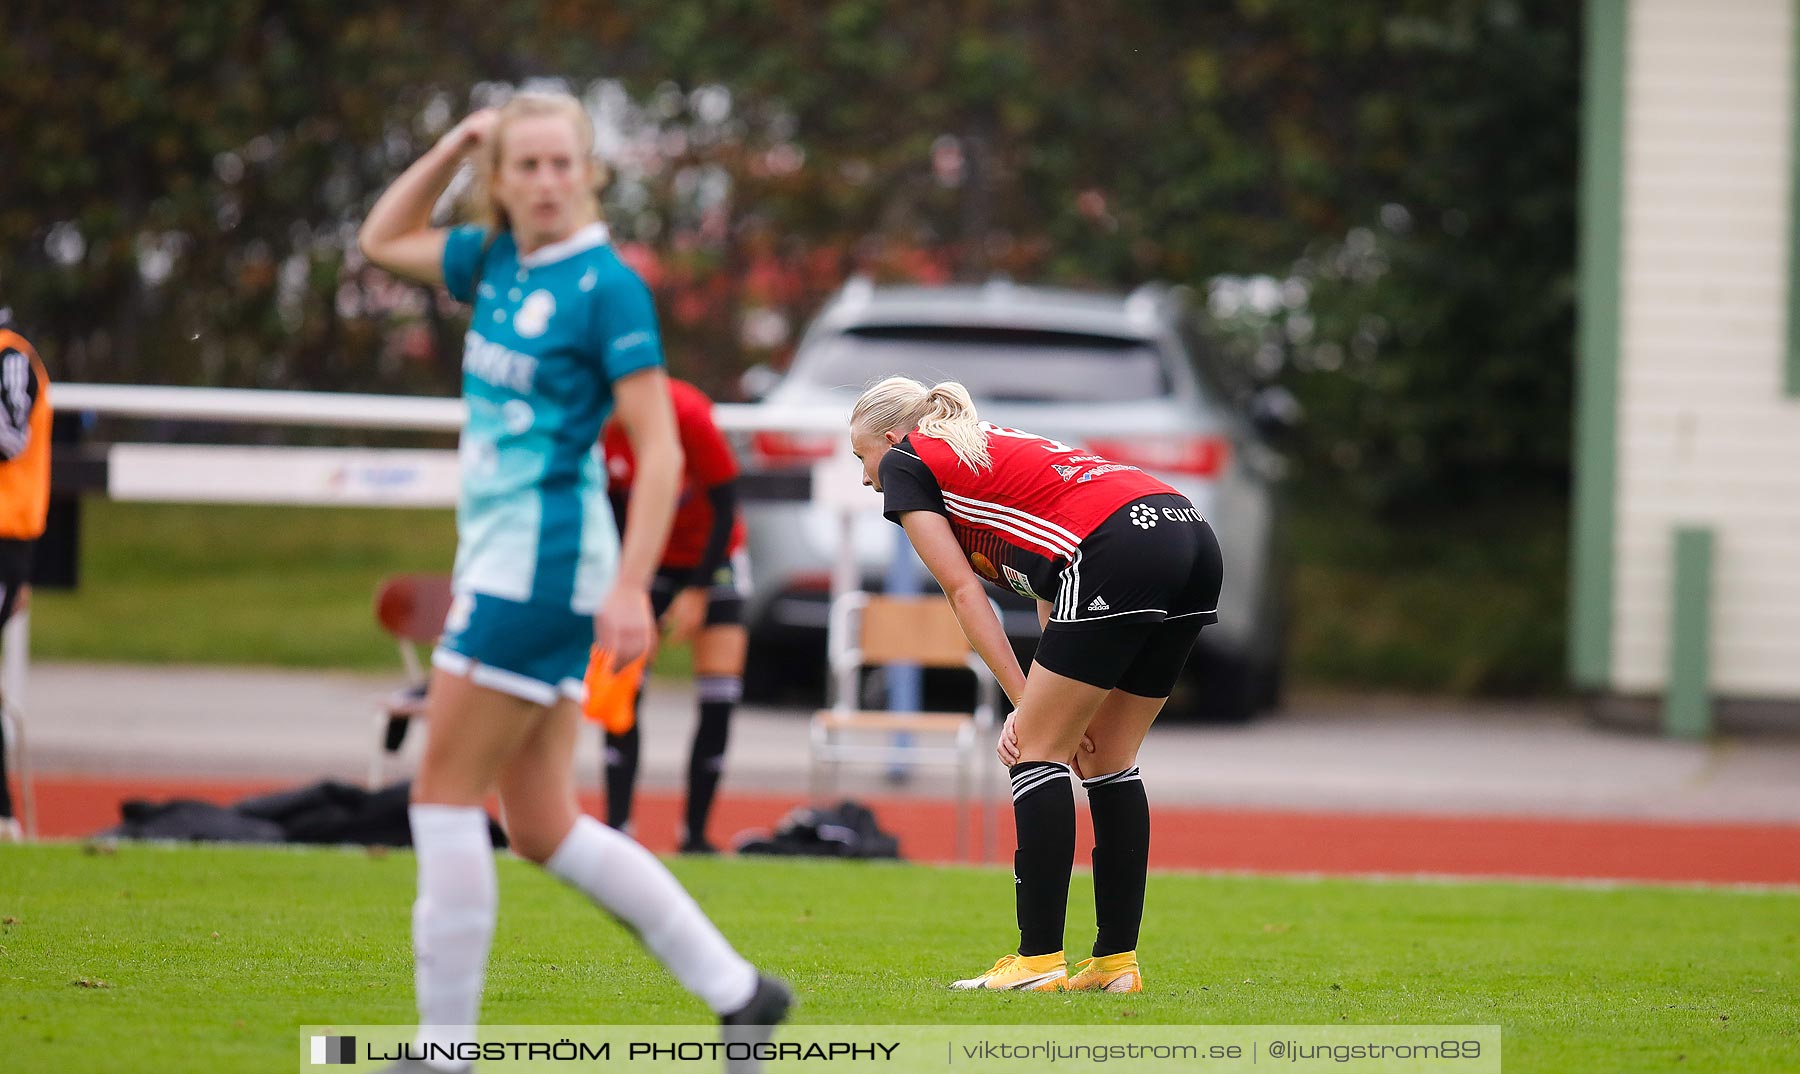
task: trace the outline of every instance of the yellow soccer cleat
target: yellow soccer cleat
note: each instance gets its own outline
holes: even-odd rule
[[[1102,991],[1116,993],[1133,993],[1142,991],[1142,977],[1135,950],[1082,960],[1075,967],[1075,972],[1061,985],[1066,991]]]
[[[1067,978],[1064,952],[1058,952],[1034,956],[1008,954],[997,961],[991,969],[976,977],[953,982],[950,987],[959,990],[1004,990],[1057,991]]]

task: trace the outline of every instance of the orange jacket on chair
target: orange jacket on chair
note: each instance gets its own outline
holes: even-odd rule
[[[26,376],[35,377],[36,394],[22,423],[25,433],[24,446],[9,458],[0,459],[0,540],[32,540],[41,536],[45,529],[49,499],[51,435],[50,385],[46,370],[31,345],[14,331],[0,329],[0,378],[5,378],[3,399],[23,405],[29,391]],[[5,419],[11,424],[18,415],[8,414]],[[20,366],[14,354],[23,356],[25,364]],[[27,375],[17,372],[23,367]]]

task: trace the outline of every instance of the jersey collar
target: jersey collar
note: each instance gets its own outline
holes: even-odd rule
[[[541,267],[609,243],[609,230],[603,222],[595,222],[581,228],[565,239],[549,244],[519,258],[520,266],[527,269]]]

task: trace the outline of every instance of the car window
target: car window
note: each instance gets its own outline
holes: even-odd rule
[[[822,340],[804,365],[804,377],[821,386],[859,391],[878,378],[901,373],[928,382],[960,380],[977,399],[1012,402],[1124,402],[1167,397],[1174,391],[1164,358],[1151,345],[1140,340],[1067,332],[967,327],[909,326],[857,329]]]

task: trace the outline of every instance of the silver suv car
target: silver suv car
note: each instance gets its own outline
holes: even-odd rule
[[[1284,648],[1285,579],[1276,539],[1276,485],[1281,465],[1251,414],[1259,399],[1247,386],[1235,387],[1208,360],[1186,292],[1152,285],[1122,296],[994,283],[956,287],[878,287],[853,279],[825,306],[805,334],[790,369],[759,401],[769,415],[842,413],[866,386],[887,375],[906,374],[927,383],[956,379],[968,388],[983,419],[1092,449],[1116,461],[1142,466],[1184,493],[1212,523],[1222,547],[1226,569],[1218,625],[1204,630],[1185,684],[1171,701],[1170,714],[1238,721],[1277,703]],[[797,668],[821,663],[830,565],[838,547],[840,522],[831,509],[804,502],[752,501],[745,506],[753,593],[746,613],[752,636],[749,689],[765,696]],[[847,432],[801,434],[763,431],[740,444],[748,470],[766,472],[803,467],[841,448]],[[866,588],[883,589],[897,552],[910,556],[900,529],[871,514],[857,523],[856,546]],[[1035,646],[1039,626],[1031,603],[1002,592],[1003,617],[1023,660]]]

